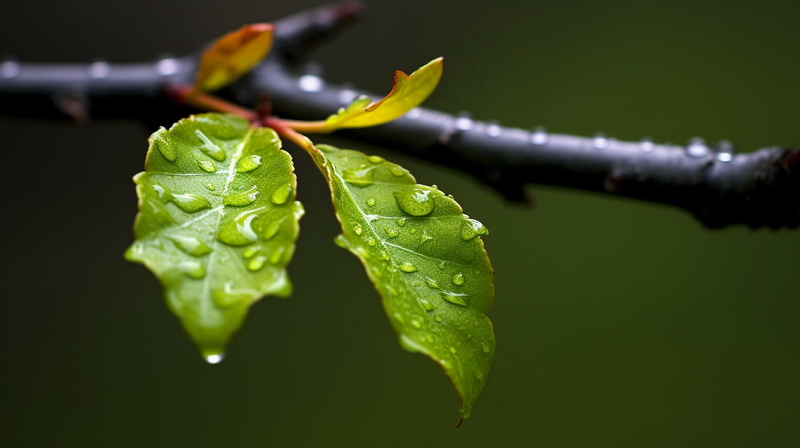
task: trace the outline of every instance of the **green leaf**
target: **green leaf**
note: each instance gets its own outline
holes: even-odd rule
[[[134,228],[136,240],[126,253],[126,259],[145,264],[159,279],[163,287],[167,303],[209,362],[219,361],[230,339],[242,324],[250,305],[266,294],[284,297],[290,295],[291,287],[285,268],[291,258],[299,231],[298,220],[303,214],[303,207],[295,198],[296,180],[290,155],[281,149],[281,141],[271,128],[250,128],[247,121],[232,115],[204,114],[181,120],[168,130],[161,128],[150,137],[144,172],[137,174],[134,179],[139,200],[139,209]]]
[[[373,126],[389,122],[398,118],[413,108],[421,104],[435,89],[442,76],[443,66],[443,58],[440,57],[419,68],[409,76],[399,70],[395,72],[393,88],[382,100],[370,105],[371,100],[368,96],[362,95],[353,100],[347,108],[342,108],[335,114],[328,117],[323,128],[316,132],[329,132],[337,129],[365,127]]]
[[[329,183],[335,209],[343,231],[335,243],[357,255],[365,267],[367,274],[381,296],[386,313],[404,348],[430,357],[442,367],[455,387],[460,398],[462,419],[468,417],[474,403],[485,384],[495,349],[495,340],[491,321],[486,317],[494,300],[493,271],[480,237],[489,233],[485,226],[463,214],[459,204],[436,188],[417,184],[413,176],[402,167],[375,156],[367,156],[359,152],[320,145],[316,150],[311,147],[309,151]]]

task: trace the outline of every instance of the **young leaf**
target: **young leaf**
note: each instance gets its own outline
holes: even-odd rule
[[[129,260],[145,264],[161,281],[169,308],[175,313],[206,359],[218,361],[230,339],[242,324],[250,305],[268,293],[284,298],[292,292],[285,268],[291,258],[299,229],[298,220],[303,214],[303,207],[295,198],[296,180],[290,155],[281,149],[281,141],[271,128],[251,128],[247,121],[232,115],[204,114],[181,120],[168,130],[162,128],[150,137],[144,172],[134,176],[139,200],[139,209],[134,228],[136,240],[126,253]]]
[[[271,24],[262,23],[258,24],[246,25],[237,30],[229,33],[216,40],[204,53],[196,75],[196,89],[204,91],[211,91],[219,89],[231,83],[246,73],[266,56],[272,44],[272,33],[275,27]]]
[[[367,156],[359,152],[320,145],[317,151],[310,147],[310,152],[329,183],[335,209],[343,231],[335,243],[357,255],[365,267],[367,274],[381,296],[386,313],[404,348],[413,352],[420,352],[432,358],[443,368],[458,392],[462,419],[468,417],[475,401],[486,382],[495,347],[493,327],[487,316],[494,300],[493,271],[480,238],[489,231],[479,222],[468,217],[454,200],[434,187],[419,185],[408,171],[377,156]]]
[[[435,89],[442,75],[443,65],[443,58],[439,57],[417,70],[409,76],[399,70],[395,72],[392,90],[382,100],[370,105],[370,98],[363,95],[358,97],[346,108],[340,109],[338,113],[327,118],[325,125],[319,132],[328,132],[342,128],[352,128],[373,126],[389,122],[401,116],[424,101]]]

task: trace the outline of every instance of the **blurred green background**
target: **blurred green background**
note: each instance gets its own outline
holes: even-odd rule
[[[331,243],[338,230],[323,181],[305,155],[294,149],[301,201],[307,206],[295,259],[289,268],[296,292],[287,300],[268,298],[256,305],[221,365],[206,365],[164,305],[156,279],[143,267],[125,262],[121,254],[131,241],[136,202],[131,176],[142,169],[149,129],[129,121],[98,121],[87,126],[3,117],[0,121],[4,170],[3,269],[0,441],[4,447],[521,447],[800,447],[800,306],[797,232],[733,228],[709,232],[680,210],[561,189],[530,187],[538,205],[532,209],[507,206],[499,196],[459,173],[363,145],[348,146],[389,157],[409,168],[421,183],[438,185],[492,231],[484,241],[496,271],[497,298],[492,314],[498,349],[489,381],[470,418],[456,431],[457,397],[440,369],[423,356],[406,353],[397,345],[378,299],[356,258]],[[555,132],[590,135],[598,131],[628,141],[650,135],[658,142],[682,143],[694,136],[732,139],[743,151],[771,145],[800,146],[800,68],[797,1],[516,2],[511,0],[444,2],[411,0],[402,2],[367,2],[365,20],[315,54],[330,82],[348,82],[378,93],[389,91],[393,69],[412,70],[440,54],[446,57],[444,82],[426,105],[526,129],[540,124]],[[13,53],[22,61],[90,61],[99,56],[113,62],[151,60],[164,51],[183,54],[244,23],[273,20],[320,3],[252,1],[171,3],[149,0],[125,3],[96,1],[4,4],[0,24],[0,53]]]

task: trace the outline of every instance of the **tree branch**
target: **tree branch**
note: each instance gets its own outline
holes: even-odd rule
[[[730,142],[719,142],[713,149],[698,140],[684,146],[662,145],[649,142],[624,142],[600,136],[589,138],[507,128],[418,107],[394,122],[372,128],[339,131],[343,135],[354,140],[368,142],[466,172],[513,201],[525,201],[524,185],[529,183],[567,187],[671,205],[686,209],[710,229],[741,223],[752,227],[795,228],[800,224],[800,149],[765,148],[749,154],[736,154]],[[121,117],[138,119],[152,125],[170,122],[190,112],[167,97],[170,86],[191,83],[197,61],[193,56],[139,64],[21,64],[11,60],[0,64],[0,114],[52,117],[59,111],[81,121],[91,113],[92,118]],[[303,12],[276,23],[274,47],[267,60],[224,92],[243,105],[255,106],[263,95],[269,94],[276,114],[297,119],[318,119],[326,116],[364,92],[330,85],[315,75],[298,76],[296,70],[312,48],[341,31],[361,11],[358,3],[346,2]]]

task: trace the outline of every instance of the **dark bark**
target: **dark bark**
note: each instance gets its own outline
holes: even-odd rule
[[[722,142],[711,148],[700,142],[691,142],[686,146],[662,145],[649,142],[624,142],[602,137],[587,138],[499,127],[418,107],[394,122],[372,128],[339,131],[352,140],[372,143],[471,174],[512,201],[526,201],[523,186],[530,183],[558,186],[604,193],[685,208],[710,229],[741,223],[752,227],[795,228],[800,224],[800,149],[766,148],[747,154],[735,154],[731,144]],[[137,64],[24,64],[6,60],[0,67],[0,115],[44,117],[70,116],[79,121],[88,118],[128,118],[140,120],[151,126],[171,122],[193,111],[169,99],[169,86],[191,83],[196,63],[194,56]],[[265,62],[221,94],[253,107],[268,93],[275,113],[280,116],[301,119],[319,119],[348,103],[356,94],[367,93],[330,85],[314,75],[298,76],[296,70],[310,49],[334,35],[359,14],[359,4],[348,2],[306,11],[276,23],[275,46]]]

